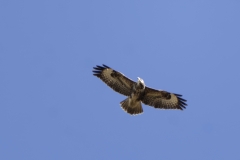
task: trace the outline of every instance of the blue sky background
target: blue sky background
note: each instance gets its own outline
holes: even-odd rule
[[[173,160],[177,159],[212,160],[240,159],[240,115],[239,88],[240,72],[240,1],[233,0],[227,1],[178,1],[174,0],[164,1],[96,1],[92,0],[86,1],[81,0],[69,1],[63,0],[53,1],[34,1],[26,0],[22,1],[0,0],[0,76],[0,159],[8,160],[17,159],[31,160],[74,159],[156,159]],[[188,100],[188,107],[185,111],[171,110],[160,110],[143,105],[144,113],[139,116],[130,116],[121,109],[119,104],[125,97],[113,91],[98,79],[92,75],[92,67],[103,63],[123,73],[131,79],[136,80],[138,76],[144,79],[147,86],[181,94]]]

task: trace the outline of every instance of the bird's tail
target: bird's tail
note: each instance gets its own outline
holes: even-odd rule
[[[141,103],[141,101],[133,101],[132,99],[128,98],[126,99],[121,102],[120,103],[121,106],[123,110],[132,115],[136,115],[142,113],[143,111]]]

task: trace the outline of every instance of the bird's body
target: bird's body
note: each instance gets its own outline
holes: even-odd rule
[[[138,77],[138,82],[134,84],[132,88],[132,92],[130,96],[130,98],[134,99],[135,100],[141,100],[141,96],[142,97],[144,93],[145,87],[144,81]]]
[[[138,114],[143,112],[141,104],[141,101],[144,94],[145,86],[144,81],[142,79],[138,78],[138,82],[133,85],[132,87],[132,91],[130,96],[126,99],[120,103],[123,109],[129,113],[132,114]]]
[[[120,93],[126,96],[128,96],[129,97],[121,102],[120,103],[123,110],[132,115],[134,115],[142,113],[143,111],[141,103],[142,102],[147,105],[148,105],[152,106],[156,108],[169,109],[178,109],[182,110],[187,105],[185,100],[181,98],[180,99],[181,95],[177,94],[175,94],[160,90],[157,90],[147,87],[142,79],[138,77],[138,81],[136,82],[133,81],[126,77],[121,73],[112,69],[109,67],[105,65],[101,66],[94,67],[95,70],[93,71],[95,76],[99,78],[115,91]]]

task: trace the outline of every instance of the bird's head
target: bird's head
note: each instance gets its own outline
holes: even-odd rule
[[[138,79],[137,85],[142,89],[146,88],[145,87],[145,84],[143,80],[144,79],[142,79],[139,77],[137,77]]]

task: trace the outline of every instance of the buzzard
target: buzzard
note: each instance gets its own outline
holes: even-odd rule
[[[123,110],[132,115],[136,115],[142,113],[143,111],[142,107],[141,102],[147,105],[152,106],[155,108],[166,109],[177,109],[181,110],[185,109],[186,104],[186,100],[182,98],[181,99],[182,95],[178,94],[176,94],[161,90],[158,90],[147,87],[142,79],[138,77],[138,81],[136,82],[133,81],[125,76],[121,73],[103,64],[103,66],[99,66],[93,67],[95,69],[93,70],[94,74],[93,75],[98,77],[99,78],[115,91],[128,97],[120,103],[121,106]]]

